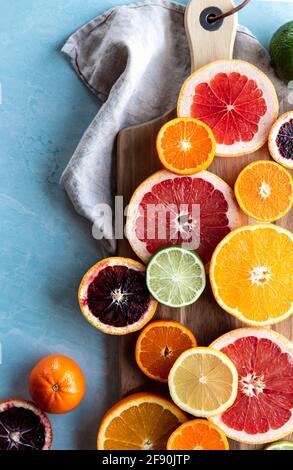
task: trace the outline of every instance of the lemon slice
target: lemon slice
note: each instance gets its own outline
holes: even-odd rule
[[[266,450],[293,450],[293,442],[287,441],[281,441],[270,444],[264,449]]]
[[[208,347],[191,348],[184,352],[176,361],[171,369],[168,379],[169,388],[172,399],[181,409],[195,416],[208,418],[222,413],[228,409],[234,402],[236,398],[238,386],[238,374],[236,368],[230,359],[223,353]]]

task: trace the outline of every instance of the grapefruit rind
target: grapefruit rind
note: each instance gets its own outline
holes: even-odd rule
[[[276,140],[281,126],[285,123],[292,119],[293,119],[293,111],[291,110],[281,115],[274,123],[271,128],[268,138],[268,146],[271,157],[278,163],[287,168],[293,170],[293,158],[290,160],[288,160],[280,154],[276,142]]]
[[[80,308],[83,315],[90,324],[104,333],[114,335],[125,335],[139,330],[143,328],[143,326],[151,320],[155,313],[158,305],[157,301],[151,297],[148,309],[146,311],[139,321],[124,327],[117,327],[105,324],[92,314],[88,306],[84,301],[87,297],[87,290],[90,283],[96,276],[98,272],[108,266],[115,266],[119,265],[127,267],[140,272],[145,272],[145,266],[138,262],[129,258],[115,257],[110,257],[98,262],[89,269],[83,277],[78,290],[78,299]]]
[[[292,362],[293,360],[293,343],[281,334],[267,328],[255,328],[257,327],[247,328],[239,328],[231,331],[221,336],[211,343],[209,347],[219,350],[241,338],[249,336],[255,336],[259,338],[267,338],[276,343],[281,349],[283,351],[292,355]],[[209,418],[215,424],[221,428],[228,438],[232,439],[237,442],[254,445],[264,444],[284,438],[293,431],[293,407],[291,413],[292,415],[290,424],[287,423],[281,428],[275,431],[273,430],[266,433],[253,434],[249,435],[247,432],[233,430],[221,421],[221,415]],[[231,336],[232,340],[228,341]]]
[[[139,393],[136,393],[126,397],[121,400],[108,410],[104,416],[99,427],[97,438],[97,450],[104,450],[104,443],[106,439],[106,432],[109,425],[113,419],[120,416],[122,412],[129,408],[141,405],[139,404],[150,403],[159,404],[163,408],[169,410],[178,420],[180,424],[188,420],[187,415],[170,400],[164,397],[153,393],[147,392],[143,392]]]
[[[215,298],[217,302],[220,306],[224,310],[236,318],[240,321],[248,325],[257,327],[274,325],[288,318],[292,315],[293,311],[293,303],[288,311],[281,315],[275,318],[271,318],[265,321],[256,321],[249,319],[242,314],[237,308],[232,308],[226,305],[222,300],[218,292],[218,290],[214,275],[214,268],[216,263],[217,255],[221,249],[224,244],[228,243],[231,238],[236,234],[234,233],[247,230],[256,230],[261,229],[272,228],[279,232],[284,234],[288,236],[293,242],[293,235],[290,231],[279,226],[274,224],[268,223],[261,223],[263,224],[249,225],[240,227],[230,232],[218,245],[214,252],[211,260],[209,274],[212,291]]]
[[[137,218],[139,215],[139,206],[142,199],[145,194],[152,189],[153,186],[167,179],[183,178],[187,176],[183,176],[177,175],[166,170],[159,170],[141,183],[134,192],[130,200],[127,212],[127,218],[125,228],[125,233],[133,251],[144,263],[148,262],[152,255],[145,247],[145,243],[139,240],[136,235],[136,228],[135,226]],[[225,181],[216,175],[206,170],[204,170],[188,177],[193,178],[202,178],[213,185],[224,194],[228,205],[227,217],[229,221],[229,226],[231,230],[239,226],[241,221],[240,211],[236,202],[233,190]]]
[[[168,377],[169,391],[172,399],[175,404],[184,411],[194,416],[204,418],[208,418],[222,414],[225,411],[232,406],[236,398],[238,389],[238,373],[236,368],[232,361],[222,352],[215,349],[211,347],[198,347],[187,350],[181,354],[172,367]],[[176,392],[176,387],[174,384],[174,377],[176,373],[176,369],[180,366],[184,359],[190,355],[193,355],[196,350],[196,354],[203,354],[214,355],[224,363],[230,370],[232,377],[232,391],[228,400],[219,407],[211,411],[205,410],[194,409],[179,399]]]
[[[163,166],[168,170],[178,175],[190,175],[195,174],[201,171],[206,169],[210,166],[213,161],[215,155],[216,149],[216,141],[210,127],[203,122],[197,119],[189,117],[185,117],[181,118],[176,118],[170,121],[163,125],[158,134],[156,141],[156,147],[159,158]],[[210,140],[212,144],[211,150],[206,160],[202,163],[193,168],[191,167],[185,168],[181,170],[175,167],[166,161],[164,154],[164,149],[161,144],[162,139],[165,135],[165,131],[171,126],[181,122],[186,122],[192,122],[205,129]]]
[[[138,366],[143,373],[148,377],[159,382],[164,383],[168,383],[168,379],[165,379],[158,375],[153,374],[145,367],[140,358],[141,348],[141,343],[144,338],[146,333],[148,333],[151,329],[156,328],[177,328],[180,332],[189,337],[190,340],[193,345],[192,347],[196,347],[197,345],[196,339],[191,331],[185,326],[179,322],[172,320],[154,320],[146,325],[139,335],[136,342],[135,353],[135,359]]]
[[[291,182],[291,189],[292,187],[291,196],[291,200],[288,205],[287,209],[282,212],[278,213],[278,215],[274,217],[268,218],[262,218],[257,216],[246,207],[243,202],[241,195],[239,191],[239,183],[241,179],[242,171],[252,169],[256,166],[269,163],[279,168],[281,167],[278,163],[267,160],[259,160],[251,163],[244,168],[239,174],[237,178],[235,183],[234,190],[235,196],[240,207],[246,215],[252,218],[261,222],[273,222],[280,219],[287,214],[290,210],[293,204],[293,186],[291,174],[282,167],[283,172],[287,172],[288,178]]]
[[[206,425],[211,429],[216,430],[223,443],[225,448],[222,450],[229,450],[229,443],[227,438],[222,429],[211,421],[210,421],[203,419],[194,419],[196,420],[191,420],[186,422],[182,424],[172,433],[167,442],[167,446],[166,449],[169,450],[176,450],[178,449],[174,449],[173,442],[177,435],[181,433],[181,431],[185,429],[184,428],[192,425],[192,423],[200,424],[202,423]]]
[[[266,74],[253,65],[245,61],[237,59],[227,59],[214,61],[200,68],[188,77],[182,87],[179,96],[177,107],[177,115],[180,117],[186,117],[190,116],[190,104],[193,98],[195,85],[207,81],[209,82],[217,73],[224,72],[228,73],[233,72],[238,72],[242,74],[246,74],[250,79],[254,79],[262,90],[266,99],[267,106],[272,106],[272,110],[269,114],[268,110],[259,123],[261,129],[257,132],[252,140],[248,142],[237,142],[232,145],[217,144],[216,149],[216,156],[223,157],[235,157],[253,153],[263,146],[267,140],[270,127],[277,118],[279,110],[279,106],[277,94],[273,84]]]

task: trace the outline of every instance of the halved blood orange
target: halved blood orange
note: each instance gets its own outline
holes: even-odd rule
[[[136,343],[135,354],[136,361],[142,372],[152,379],[162,382],[168,382],[168,377],[170,370],[174,363],[181,353],[188,349],[196,346],[196,340],[192,332],[179,322],[170,320],[158,320],[150,323],[143,329],[138,338]]]
[[[238,385],[238,394],[236,400],[232,406],[222,414],[210,419],[223,430],[228,437],[235,440],[252,444],[260,444],[277,440],[293,431],[293,350],[292,343],[283,336],[269,329],[255,328],[241,328],[225,334],[212,343],[211,347],[219,350],[226,354],[234,363],[238,371],[239,380]]]
[[[156,144],[158,154],[162,164],[167,169],[177,174],[185,175],[194,174],[207,168],[212,162],[214,158],[216,146],[216,142],[213,134],[211,130],[205,123],[193,118],[177,118],[168,122],[163,126],[158,134]]]
[[[210,421],[202,419],[196,419],[184,423],[177,428],[170,436],[167,443],[167,450],[229,450],[229,443],[223,431],[216,425]]]
[[[235,184],[235,195],[238,202],[243,211],[248,215],[259,221],[276,221],[285,215],[291,209],[293,202],[293,187],[292,178],[289,172],[280,165],[269,160],[255,161],[245,167],[239,174]]]
[[[191,75],[183,85],[179,96],[177,112],[179,117],[193,117],[205,122],[213,131],[217,143],[216,150],[216,156],[235,156],[252,153],[261,147],[267,139],[270,128],[278,114],[278,101],[275,89],[269,78],[261,71],[250,63],[239,60],[218,60],[201,68]]]
[[[44,413],[31,402],[23,399],[11,399],[6,401],[0,402],[0,450],[23,450],[27,451],[40,450],[50,450],[52,443],[52,429],[50,421]]]
[[[156,310],[157,303],[152,297],[147,289],[145,275],[145,267],[140,263],[131,259],[118,257],[111,257],[103,260],[94,265],[85,275],[82,280],[79,288],[78,297],[81,310],[87,321],[95,327],[106,333],[116,335],[124,335],[141,329],[153,316]]]
[[[162,396],[156,394],[144,392],[145,393],[137,393],[126,397],[113,406],[105,415],[99,428],[97,440],[97,450],[165,450],[167,441],[171,433],[182,423],[188,419],[186,414],[182,411],[170,400]]]
[[[268,143],[270,153],[272,157],[275,161],[288,168],[293,170],[293,110],[280,116],[277,120],[273,125],[270,131]]]
[[[222,179],[207,171],[203,171],[191,176],[179,176],[165,170],[161,170],[149,177],[137,188],[132,197],[127,211],[126,235],[135,253],[145,262],[160,248],[172,245],[179,245],[196,250],[205,265],[209,262],[213,252],[220,240],[240,223],[240,210],[235,200],[233,191]]]

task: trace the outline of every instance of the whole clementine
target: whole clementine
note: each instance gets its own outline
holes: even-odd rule
[[[32,370],[29,379],[29,387],[32,398],[37,405],[43,410],[49,413],[58,414],[66,413],[77,407],[80,403],[84,396],[86,387],[84,375],[78,364],[70,358],[63,355],[49,355],[41,360]]]

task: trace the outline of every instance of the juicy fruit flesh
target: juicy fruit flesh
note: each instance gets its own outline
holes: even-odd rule
[[[161,147],[163,151],[164,157],[168,164],[180,170],[194,168],[202,164],[206,161],[212,150],[213,146],[212,142],[207,131],[204,127],[189,121],[182,121],[171,126],[166,129],[162,138]]]
[[[293,299],[292,282],[293,251],[292,247],[293,243],[287,234],[277,231],[273,225],[265,228],[260,227],[253,230],[240,230],[218,251],[213,268],[213,274],[218,296],[225,306],[241,313],[245,319],[260,322],[276,319],[290,311]]]
[[[229,427],[238,431],[243,431],[249,434],[265,433],[273,429],[278,429],[287,423],[292,418],[293,398],[293,365],[292,356],[285,352],[275,343],[269,339],[251,336],[238,339],[221,350],[234,362],[238,371],[239,379],[238,395],[235,402],[229,410],[222,414],[221,420]]]
[[[175,361],[181,354],[181,353],[195,345],[195,341],[181,330],[175,326],[159,327],[154,326],[142,339],[140,347],[140,360],[146,370],[148,370],[154,377],[158,377],[163,380],[167,381],[170,370]]]
[[[250,215],[259,220],[274,220],[288,210],[292,200],[292,180],[289,173],[281,167],[270,161],[260,161],[259,163],[255,163],[245,168],[240,174],[236,183],[236,197],[242,206],[243,210],[247,211]]]
[[[216,246],[230,230],[227,214],[228,204],[223,193],[203,178],[180,177],[168,179],[154,185],[151,190],[144,195],[141,201],[139,209],[140,213],[136,221],[136,235],[138,239],[146,244],[147,251],[151,254],[155,253],[158,249],[166,246],[188,244],[190,248],[195,249],[204,263],[209,261]]]
[[[147,310],[150,302],[150,295],[147,289],[144,273],[122,266],[108,266],[100,271],[88,287],[87,296],[87,304],[92,314],[99,319],[102,323],[116,327],[124,327],[132,324],[138,321]]]
[[[267,106],[262,91],[254,80],[249,79],[246,75],[235,72],[230,73],[218,73],[211,79],[209,83],[205,82],[198,84],[194,91],[193,101],[190,110],[190,115],[205,122],[212,130],[218,144],[232,145],[236,142],[250,142],[259,129],[258,125],[261,118],[267,112]]]
[[[174,379],[176,390],[176,394],[180,401],[188,405],[191,409],[207,411],[217,410],[223,403],[228,401],[231,395],[233,379],[230,369],[217,356],[209,354],[198,354],[196,355],[190,355],[185,358],[176,371]]]
[[[226,444],[223,439],[220,433],[213,424],[207,421],[201,420],[195,420],[183,425],[176,435],[172,440],[172,450],[226,450]]]
[[[29,409],[18,407],[12,407],[0,412],[0,450],[42,450],[45,444],[45,428],[39,417]]]
[[[198,259],[190,252],[175,248],[159,252],[148,267],[147,273],[148,285],[155,298],[162,302],[173,305],[181,305],[193,302],[197,299],[201,292],[204,284],[205,276],[203,271],[203,267]]]
[[[166,449],[166,445],[168,438],[173,431],[177,428],[180,423],[177,417],[169,410],[155,403],[142,403],[131,407],[122,412],[119,416],[114,417],[107,428],[105,435],[104,450],[162,450]]]
[[[293,119],[288,120],[290,121],[284,123],[280,128],[276,139],[276,143],[279,150],[281,156],[286,159],[290,161],[293,161]]]

